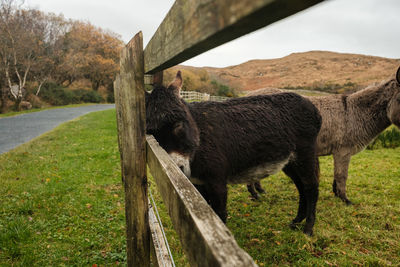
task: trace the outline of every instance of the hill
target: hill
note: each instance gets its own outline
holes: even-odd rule
[[[369,84],[386,79],[393,75],[400,64],[400,60],[365,55],[340,53],[324,51],[312,51],[301,53],[294,53],[282,58],[262,60],[252,60],[238,65],[221,68],[204,67],[200,68],[178,65],[166,71],[166,78],[170,78],[177,69],[183,70],[183,75],[189,74],[192,80],[210,80],[230,87],[240,91],[250,91],[265,87],[286,88],[290,88],[326,91],[332,93],[340,93],[354,91],[359,89]]]

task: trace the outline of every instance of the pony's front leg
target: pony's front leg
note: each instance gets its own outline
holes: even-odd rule
[[[350,200],[347,198],[346,191],[346,183],[348,175],[348,169],[350,162],[351,156],[350,152],[346,151],[341,151],[339,152],[333,153],[334,165],[334,175],[333,190],[336,196],[338,197],[348,205],[352,204]]]
[[[217,184],[208,184],[204,185],[205,192],[204,192],[207,197],[208,197],[208,201],[210,205],[218,216],[219,216],[224,223],[226,223],[227,215],[227,184],[219,183],[215,183]]]

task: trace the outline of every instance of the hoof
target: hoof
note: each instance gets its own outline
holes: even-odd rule
[[[334,195],[339,198],[348,206],[354,204],[346,197],[342,197],[338,195]]]
[[[344,200],[343,200],[347,206],[353,205],[353,204],[350,200],[346,199]]]
[[[353,203],[346,197],[341,197],[339,196],[340,199],[348,206],[352,205]]]
[[[258,200],[259,198],[259,196],[256,192],[255,194],[251,194],[251,199],[254,200]]]
[[[299,226],[298,228],[299,224],[292,221],[289,225],[289,227],[293,230],[298,230],[299,228]]]
[[[303,233],[311,237],[312,235],[313,237],[313,230],[312,229],[308,229],[304,228]]]

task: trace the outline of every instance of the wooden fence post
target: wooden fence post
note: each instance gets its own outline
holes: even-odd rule
[[[127,260],[128,266],[140,266],[146,267],[150,266],[150,235],[148,211],[147,183],[146,166],[145,111],[144,76],[143,41],[142,32],[138,32],[121,52],[120,73],[115,82],[115,97],[117,117],[119,147],[121,158],[121,169],[125,190],[126,231],[127,235]]]

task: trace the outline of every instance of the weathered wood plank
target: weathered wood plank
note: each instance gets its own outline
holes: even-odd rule
[[[145,62],[145,73],[151,73],[171,67],[213,48],[291,15],[323,1],[324,0],[216,0],[212,1],[208,0],[176,0],[169,12],[146,47],[144,52]]]
[[[214,212],[191,183],[176,165],[172,161],[168,155],[158,144],[153,136],[147,136],[147,162],[170,215],[172,222],[177,233],[191,265],[192,266],[256,266],[251,257],[239,247],[231,233],[224,224]]]
[[[146,171],[145,118],[144,74],[143,65],[143,48],[142,33],[140,32],[133,38],[121,52],[120,74],[115,83],[115,95],[117,118],[119,148],[121,157],[121,170],[125,191],[125,201],[127,244],[127,258],[128,266],[150,266],[150,233],[148,215],[147,180]]]
[[[160,224],[159,223],[155,214],[154,209],[155,207],[149,206],[149,222],[151,233],[151,245],[152,253],[153,265],[163,267],[169,267],[174,266],[171,261],[166,244],[164,241],[164,239]]]

